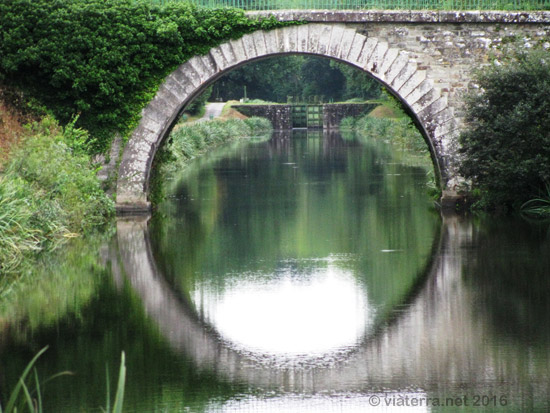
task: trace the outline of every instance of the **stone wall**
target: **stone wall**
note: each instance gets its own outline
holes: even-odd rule
[[[249,117],[253,116],[264,117],[271,121],[274,130],[287,130],[292,128],[291,115],[291,105],[256,105],[233,105],[232,108]]]
[[[247,116],[253,116],[264,117],[271,121],[274,130],[288,130],[293,128],[291,112],[292,105],[267,104],[265,105],[233,105],[232,108]],[[367,113],[375,107],[375,104],[353,103],[342,103],[338,104],[323,104],[323,129],[337,129],[342,119],[349,116],[354,117]]]

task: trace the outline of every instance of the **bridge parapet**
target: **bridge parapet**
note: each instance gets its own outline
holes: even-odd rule
[[[461,24],[468,23],[533,24],[550,23],[550,11],[507,11],[485,10],[378,10],[305,10],[294,9],[290,10],[270,10],[248,11],[247,15],[251,17],[260,17],[264,18],[273,16],[280,21],[302,21],[310,23],[344,23],[348,24],[355,23],[454,23]],[[547,7],[550,8],[550,2]]]

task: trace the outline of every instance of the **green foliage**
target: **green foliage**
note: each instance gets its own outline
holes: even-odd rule
[[[379,98],[383,89],[381,84],[370,76],[365,72],[353,66],[337,62],[338,61],[330,61],[331,66],[339,70],[345,78],[345,84],[341,99],[346,100],[357,99],[366,100]]]
[[[421,134],[408,117],[398,118],[378,118],[367,115],[356,120],[354,126],[360,136],[369,139],[387,139],[392,143],[401,147],[413,153],[419,154],[424,156],[429,154],[428,147]]]
[[[81,233],[105,222],[114,212],[113,202],[103,191],[95,175],[95,170],[91,165],[89,156],[83,153],[87,136],[85,132],[71,125],[64,129],[59,128],[51,118],[46,118],[30,127],[30,135],[22,145],[11,153],[11,157],[0,177],[0,274],[13,271],[25,256],[30,253],[53,247],[76,232]]]
[[[226,142],[240,138],[256,136],[271,133],[272,129],[271,123],[266,118],[253,117],[245,119],[214,120],[183,125],[171,134],[166,144],[159,150],[155,159],[151,181],[150,199],[156,206],[164,197],[164,189],[163,184],[167,176],[184,166],[192,159],[212,148]]]
[[[144,1],[118,0],[5,0],[0,3],[0,79],[16,85],[48,107],[63,124],[69,122],[75,114],[80,114],[77,124],[86,129],[97,139],[92,146],[93,151],[103,151],[108,147],[115,132],[127,133],[137,122],[140,111],[151,98],[162,79],[178,65],[195,55],[205,54],[210,48],[224,41],[260,29],[267,30],[292,23],[279,23],[275,19],[251,20],[241,11],[233,9],[203,9],[186,2],[170,2],[163,6]]]
[[[531,199],[525,202],[521,207],[521,211],[523,214],[537,218],[550,218],[550,184],[546,184],[545,193],[539,197]]]
[[[11,393],[4,411],[0,405],[0,413],[14,413],[21,412],[25,410],[31,413],[43,413],[41,391],[40,386],[41,386],[35,366],[38,359],[47,349],[49,347],[45,347],[38,352],[28,364],[21,375],[17,384]],[[29,386],[26,381],[32,369],[34,372],[34,389],[31,393]],[[61,372],[47,379],[46,382],[63,375],[72,374],[69,372]]]
[[[474,188],[480,196],[478,206],[485,209],[504,208],[518,208],[528,200],[544,192],[546,186],[550,181],[550,87],[550,52],[541,50],[511,53],[504,63],[492,65],[477,74],[477,81],[480,87],[480,92],[469,96],[467,103],[467,121],[470,127],[460,136],[461,152],[464,157],[461,172],[465,177],[470,179]]]
[[[205,90],[197,97],[186,107],[185,112],[193,116],[199,115],[202,111],[204,114],[205,105],[208,100],[211,96],[212,92],[212,85]]]
[[[248,98],[276,102],[287,102],[287,97],[292,96],[294,101],[313,101],[316,96],[318,100],[331,101],[340,101],[345,99],[358,98],[364,99],[378,97],[380,90],[380,84],[359,69],[321,57],[292,55],[272,58],[247,64],[221,77],[214,85],[213,96],[224,101],[241,99],[244,95],[244,86],[246,86]]]

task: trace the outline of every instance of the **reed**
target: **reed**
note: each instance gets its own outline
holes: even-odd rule
[[[21,375],[16,386],[11,393],[4,410],[0,404],[0,413],[14,413],[26,411],[33,413],[43,413],[43,408],[41,392],[41,387],[48,382],[60,376],[73,374],[71,372],[65,371],[54,375],[50,377],[45,381],[41,383],[36,370],[35,365],[40,356],[49,348],[46,346],[38,352],[28,364]],[[31,392],[26,382],[32,370],[34,373],[34,388]]]
[[[0,413],[21,413],[25,411],[32,413],[43,413],[43,403],[41,389],[46,383],[61,376],[68,375],[72,375],[73,373],[66,371],[55,374],[44,381],[40,382],[35,366],[37,360],[47,351],[48,345],[39,351],[26,366],[16,385],[10,394],[4,409],[0,402]],[[121,357],[117,387],[115,398],[112,409],[110,405],[110,389],[108,375],[107,376],[107,398],[106,409],[101,410],[106,413],[122,413],[126,378],[125,354],[123,350]],[[34,373],[34,389],[31,390],[27,381],[32,370]]]
[[[528,216],[538,218],[550,218],[550,184],[546,184],[546,192],[538,197],[529,200],[523,203],[520,209],[521,213]]]

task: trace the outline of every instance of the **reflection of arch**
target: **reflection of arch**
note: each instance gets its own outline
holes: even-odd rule
[[[464,306],[463,302],[473,300],[473,294],[460,284],[462,263],[455,251],[471,238],[471,229],[455,217],[445,218],[439,248],[422,288],[412,300],[406,311],[395,318],[390,325],[379,330],[372,339],[366,341],[343,361],[322,368],[276,367],[267,368],[255,360],[233,350],[219,339],[216,334],[203,327],[157,272],[150,250],[146,218],[139,221],[119,220],[117,226],[118,245],[124,269],[130,283],[141,299],[146,312],[157,324],[161,333],[175,350],[185,352],[200,367],[211,369],[228,378],[264,388],[283,388],[290,391],[308,392],[365,390],[370,382],[384,383],[399,388],[408,388],[411,384],[431,386],[437,382],[486,381],[513,377],[515,367],[505,364],[493,350],[484,345],[483,324],[475,321],[475,306]],[[470,366],[466,371],[462,366]]]
[[[409,53],[374,37],[368,37],[355,29],[341,24],[310,24],[277,29],[269,32],[259,31],[228,42],[214,48],[205,56],[196,56],[180,66],[166,78],[154,98],[142,112],[142,117],[138,126],[133,132],[124,150],[119,170],[117,186],[117,205],[121,208],[148,209],[147,188],[151,165],[158,147],[187,103],[225,72],[247,62],[266,57],[292,53],[302,53],[324,56],[348,63],[364,71],[383,83],[406,104],[418,122],[431,150],[436,171],[440,176],[443,187],[454,174],[454,145],[457,123],[445,97],[436,85],[440,79],[428,69],[419,67]]]

